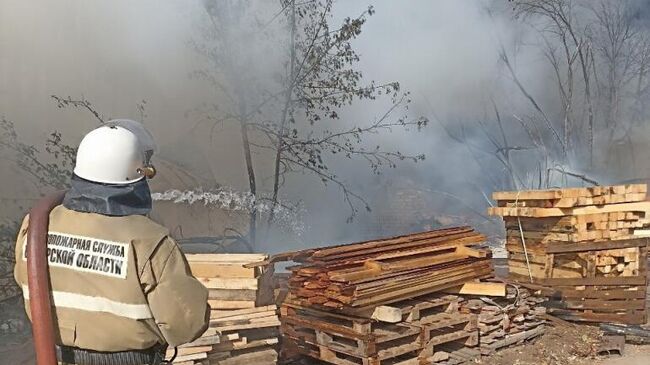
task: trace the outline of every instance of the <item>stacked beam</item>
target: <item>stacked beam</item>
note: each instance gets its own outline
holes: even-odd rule
[[[461,313],[473,313],[478,316],[478,322],[480,350],[482,355],[490,355],[503,348],[523,343],[544,334],[544,329],[546,309],[542,304],[546,299],[540,297],[532,296],[530,291],[524,288],[517,288],[509,285],[506,297],[491,298],[467,296],[461,305]]]
[[[229,365],[252,364],[270,365],[277,364],[279,335],[279,320],[273,294],[273,269],[265,266],[259,266],[251,268],[244,266],[258,263],[267,259],[267,255],[251,254],[192,254],[186,256],[193,274],[208,290],[208,301],[211,307],[210,324],[203,336],[192,343],[181,346],[173,363],[178,365],[211,364]],[[174,352],[169,350],[168,357]]]
[[[440,293],[445,290],[475,279],[491,277],[493,273],[488,251],[471,247],[484,242],[485,237],[465,226],[373,241],[303,251],[292,255],[292,260],[302,264],[290,268],[289,295],[281,307],[284,356],[291,357],[301,355],[338,365],[435,364],[455,364],[479,358],[476,315],[459,312],[460,297]]]
[[[647,238],[643,238],[650,224],[650,202],[645,201],[647,187],[643,184],[632,185],[507,192],[495,192],[492,197],[498,202],[498,207],[489,208],[489,214],[503,216],[506,230],[506,245],[510,275],[521,281],[532,281],[547,288],[546,293],[552,296],[547,303],[550,312],[565,319],[594,322],[644,323],[646,319],[646,294]]]

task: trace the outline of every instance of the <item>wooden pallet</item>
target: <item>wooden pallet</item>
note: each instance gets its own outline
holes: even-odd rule
[[[458,331],[448,333],[446,337],[432,338],[430,342],[414,350],[412,345],[407,343],[395,346],[389,353],[384,353],[383,356],[359,357],[329,346],[315,344],[302,338],[292,337],[287,337],[284,344],[285,357],[294,357],[299,354],[328,363],[340,365],[387,365],[459,364],[480,359],[480,352],[476,345],[478,341],[478,331]]]
[[[411,322],[405,321],[397,324],[374,321],[360,317],[354,317],[284,304],[281,310],[282,330],[285,341],[295,348],[295,352],[331,363],[343,365],[358,364],[415,364],[426,363],[437,353],[443,351],[446,344],[452,343],[461,344],[465,347],[473,347],[478,345],[477,319],[475,315],[458,313],[458,308],[451,296],[447,295],[420,306],[410,301],[399,306],[409,313],[404,317]],[[434,308],[437,313],[422,313]],[[455,312],[446,313],[444,309],[455,310]],[[455,357],[465,352],[461,351]]]
[[[374,357],[380,359],[385,359],[399,355],[403,352],[407,352],[419,349],[422,345],[422,330],[418,327],[403,323],[397,324],[375,322],[362,318],[341,316],[329,313],[306,309],[300,309],[284,306],[281,311],[282,331],[286,337],[301,339],[311,344],[325,347],[350,356],[359,357]]]
[[[474,335],[478,336],[477,327],[477,316],[472,314],[454,313],[443,313],[429,319],[425,322],[418,323],[423,331],[423,343],[430,345],[437,345],[457,340],[463,338],[468,338],[467,346],[474,346],[478,344],[478,337],[474,338]]]
[[[629,324],[645,324],[647,319],[646,301],[647,289],[647,279],[645,275],[630,277],[603,277],[538,279],[533,282],[539,285],[539,289],[550,298],[545,304],[549,313],[561,318],[568,320],[590,322],[611,322]],[[519,276],[510,276],[524,284],[528,281],[528,278]]]
[[[297,355],[303,355],[326,363],[340,365],[416,365],[420,364],[419,359],[419,352],[415,351],[406,352],[389,358],[381,359],[375,357],[365,358],[360,358],[352,356],[321,346],[298,340],[290,337],[285,343],[283,350],[285,352],[284,356],[294,357]]]

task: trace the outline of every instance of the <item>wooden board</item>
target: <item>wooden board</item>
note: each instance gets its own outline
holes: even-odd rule
[[[235,263],[239,263],[243,264],[261,261],[263,261],[269,257],[265,254],[186,254],[187,262],[199,262],[218,263],[218,262],[231,264]]]
[[[259,274],[259,270],[252,268],[247,268],[243,267],[243,263],[224,263],[214,262],[192,261],[190,264],[190,268],[194,277],[215,278],[256,278]]]
[[[255,301],[250,301],[220,300],[216,300],[208,299],[208,303],[212,309],[236,309],[253,308],[257,305]]]
[[[646,238],[642,238],[640,239],[621,240],[609,241],[603,241],[574,244],[559,243],[551,242],[546,245],[546,253],[562,253],[573,252],[596,251],[610,250],[613,249],[635,247],[647,247],[650,240]]]
[[[523,200],[545,200],[567,198],[590,197],[614,194],[635,194],[647,192],[647,184],[630,184],[628,185],[606,186],[583,187],[558,189],[538,190],[513,191],[495,192],[492,195],[493,200],[504,200],[508,201]]]
[[[650,202],[640,202],[616,204],[612,204],[601,206],[590,206],[574,208],[520,208],[492,207],[488,208],[488,214],[498,216],[509,216],[532,217],[540,218],[547,217],[575,216],[604,213],[623,212],[646,212],[650,211]]]
[[[506,283],[486,282],[467,282],[460,286],[444,290],[447,293],[458,294],[471,295],[494,296],[502,297],[506,295]]]
[[[206,288],[211,289],[222,289],[235,290],[239,289],[248,290],[257,290],[259,281],[258,279],[227,278],[203,278],[199,277],[198,279]]]

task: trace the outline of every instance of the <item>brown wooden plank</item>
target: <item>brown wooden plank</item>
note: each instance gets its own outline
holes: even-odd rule
[[[551,314],[563,319],[574,321],[595,322],[606,322],[628,324],[645,324],[646,320],[646,311],[631,311],[624,314],[608,313],[602,313],[584,312],[567,310],[557,309],[550,309]]]
[[[649,201],[639,202],[616,204],[610,204],[602,206],[591,206],[572,208],[526,208],[492,207],[488,208],[488,215],[505,216],[549,217],[558,217],[562,216],[594,214],[603,213],[632,212],[643,212],[650,211],[650,202]]]
[[[223,300],[251,301],[256,301],[258,294],[258,290],[234,289],[208,289],[208,299]]]
[[[243,264],[231,263],[205,262],[190,262],[189,265],[192,273],[195,277],[214,278],[254,278],[257,276],[256,269],[252,268],[244,268]]]
[[[543,285],[556,286],[606,286],[629,285],[646,285],[647,277],[635,276],[633,277],[603,277],[581,278],[548,278],[535,280],[535,282]]]
[[[561,243],[555,242],[546,243],[546,253],[564,253],[573,252],[596,251],[614,249],[637,247],[646,247],[650,241],[648,238],[641,238],[639,239],[617,240],[613,240],[590,242],[582,242],[579,244],[569,244],[562,242]]]
[[[326,248],[318,249],[310,256],[317,258],[321,258],[332,255],[339,255],[343,253],[356,251],[373,249],[403,243],[407,243],[420,240],[462,233],[474,232],[472,228],[466,226],[464,227],[458,227],[436,230],[414,234],[404,235],[386,239],[373,240],[350,244],[344,245],[331,246]]]
[[[545,303],[545,305],[562,309],[571,309],[592,310],[600,312],[618,312],[628,310],[641,310],[645,309],[645,297],[644,299],[616,300],[590,299],[581,300],[571,299],[566,299],[559,301],[552,300]]]
[[[642,299],[646,297],[646,287],[641,286],[636,289],[638,290],[620,289],[593,289],[587,288],[583,290],[567,289],[561,289],[557,290],[549,288],[546,292],[546,295],[552,298],[577,298],[600,299]]]

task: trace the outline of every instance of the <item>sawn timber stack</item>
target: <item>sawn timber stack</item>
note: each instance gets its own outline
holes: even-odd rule
[[[360,243],[300,251],[289,256],[292,260],[302,264],[289,268],[291,274],[288,285],[289,293],[281,308],[283,358],[288,359],[304,356],[337,365],[361,365],[458,364],[479,358],[477,316],[470,313],[459,313],[460,296],[441,293],[470,281],[493,276],[489,251],[470,247],[484,243],[485,237],[468,227],[458,227]]]
[[[251,364],[272,365],[277,363],[280,322],[277,313],[277,307],[274,303],[272,279],[274,268],[262,265],[252,268],[244,266],[261,262],[267,259],[267,254],[186,254],[192,274],[208,289],[208,302],[211,308],[209,327],[201,337],[192,343],[179,346],[177,358],[173,363],[177,365],[206,365],[210,364],[229,365],[247,365]],[[167,354],[169,359],[174,351],[170,349]]]
[[[512,278],[521,282],[533,282],[544,287],[544,291],[550,300],[546,303],[551,314],[570,320],[597,322],[615,322],[633,324],[646,323],[647,263],[647,229],[650,225],[650,202],[645,201],[647,186],[643,184],[630,185],[505,192],[495,192],[492,197],[498,202],[498,207],[489,208],[489,214],[502,216],[505,222],[509,272]]]
[[[372,311],[376,306],[391,303],[457,286],[471,280],[490,277],[493,273],[490,258],[492,252],[469,247],[485,242],[485,237],[468,227],[458,227],[353,244],[308,250],[294,256],[292,260],[303,264],[289,268],[292,273],[289,283],[289,289],[292,297],[304,306],[337,309],[347,313],[362,315]]]

